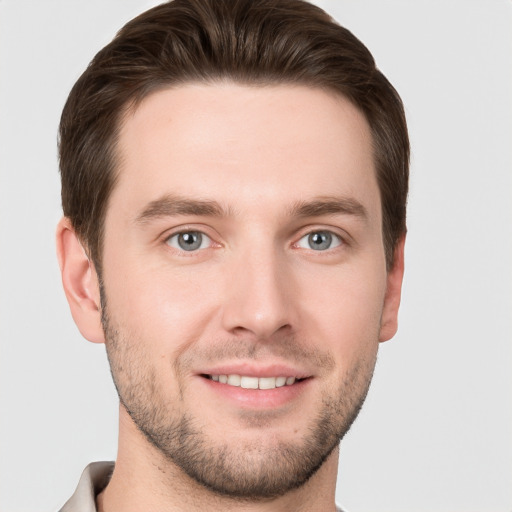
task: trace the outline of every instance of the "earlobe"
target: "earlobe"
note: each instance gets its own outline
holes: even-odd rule
[[[398,314],[400,303],[402,286],[404,271],[404,256],[405,234],[397,244],[394,251],[394,259],[393,266],[388,273],[387,278],[387,284],[381,323],[379,342],[389,341],[396,333],[398,328]]]
[[[101,321],[100,295],[98,277],[94,265],[89,259],[68,218],[64,217],[58,224],[56,236],[57,253],[65,295],[68,301],[73,318],[81,334],[91,342],[104,343],[104,336]]]

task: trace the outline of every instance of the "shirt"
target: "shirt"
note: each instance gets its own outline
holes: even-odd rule
[[[86,467],[83,472],[77,487],[74,493],[71,497],[60,510],[59,512],[97,512],[96,503],[96,497],[107,485],[112,475],[114,467],[114,462],[93,462]]]
[[[59,512],[97,512],[96,503],[96,497],[107,485],[112,475],[114,468],[114,462],[93,462],[86,467],[83,472],[77,487],[74,493],[71,497],[60,510]],[[338,507],[336,507],[337,512],[344,512]]]

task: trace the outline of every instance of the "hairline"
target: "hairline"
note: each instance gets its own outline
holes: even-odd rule
[[[203,85],[215,87],[216,85],[229,84],[255,88],[286,87],[301,87],[324,92],[336,100],[342,98],[350,103],[363,117],[369,128],[373,165],[379,195],[381,215],[381,230],[386,261],[387,270],[391,269],[393,262],[393,254],[388,258],[388,251],[385,228],[385,214],[381,188],[379,182],[379,168],[377,154],[378,148],[376,139],[377,133],[364,110],[350,96],[334,86],[318,83],[308,78],[300,79],[294,78],[290,79],[266,77],[249,79],[219,73],[218,76],[181,78],[171,81],[162,81],[147,85],[139,91],[135,91],[129,99],[120,107],[115,120],[110,142],[111,146],[112,170],[109,193],[100,218],[98,218],[98,235],[96,241],[96,250],[91,253],[86,239],[81,240],[92,258],[98,275],[101,280],[102,266],[102,260],[105,235],[105,223],[112,195],[118,181],[122,167],[123,156],[119,149],[119,143],[123,128],[128,118],[136,112],[144,101],[155,94],[192,85]],[[391,249],[395,249],[396,243]]]

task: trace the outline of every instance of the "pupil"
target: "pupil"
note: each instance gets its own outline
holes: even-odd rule
[[[178,238],[178,242],[181,248],[187,251],[198,249],[201,245],[202,241],[202,237],[200,233],[196,232],[189,232],[180,234]]]
[[[330,247],[332,240],[332,235],[327,232],[318,232],[310,235],[309,238],[310,247],[315,250],[322,250],[327,249]]]

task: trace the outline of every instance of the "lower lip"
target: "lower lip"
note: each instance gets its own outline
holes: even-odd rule
[[[200,377],[209,390],[219,396],[227,400],[232,402],[239,407],[250,409],[274,409],[290,403],[303,393],[312,380],[310,378],[295,382],[293,385],[287,385],[269,390],[249,389],[220,383],[204,377]]]

